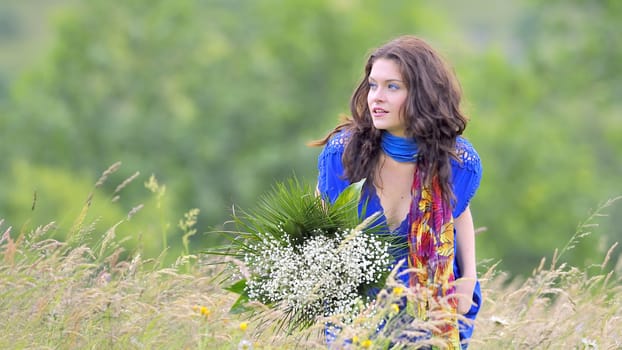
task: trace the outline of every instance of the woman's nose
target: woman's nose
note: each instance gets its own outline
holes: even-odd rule
[[[382,87],[378,87],[372,91],[370,91],[372,99],[372,100],[377,101],[383,101],[385,98],[385,94],[384,89],[380,88]]]

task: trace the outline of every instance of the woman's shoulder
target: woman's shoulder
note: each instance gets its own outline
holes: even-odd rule
[[[342,153],[350,137],[350,131],[345,130],[338,131],[330,137],[325,146],[325,152],[332,153]]]
[[[466,208],[478,189],[482,176],[482,167],[479,155],[471,143],[463,137],[459,137],[456,142],[456,150],[457,160],[452,158],[452,178],[454,194],[456,198],[453,214],[455,218],[459,217]]]
[[[479,155],[472,144],[468,140],[463,137],[458,137],[456,141],[456,154],[459,160],[454,162],[457,166],[473,171],[481,171],[481,161]]]

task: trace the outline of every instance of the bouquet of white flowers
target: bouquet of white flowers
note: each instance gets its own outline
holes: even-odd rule
[[[279,308],[286,316],[281,322],[281,326],[286,325],[289,330],[305,328],[314,324],[318,318],[337,314],[346,315],[356,311],[357,307],[364,307],[371,295],[372,288],[382,287],[394,260],[388,252],[394,236],[378,233],[378,226],[373,223],[378,215],[373,215],[364,221],[360,219],[358,208],[363,181],[353,184],[343,191],[334,204],[327,203],[314,194],[311,187],[302,185],[293,178],[287,184],[278,183],[271,192],[260,199],[258,207],[253,211],[234,213],[233,219],[237,230],[224,232],[229,239],[229,244],[210,253],[234,257],[243,267],[242,279],[226,288],[241,295],[231,311],[243,311],[246,302],[257,301],[274,308]]]

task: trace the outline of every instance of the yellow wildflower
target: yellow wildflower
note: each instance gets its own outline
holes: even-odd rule
[[[206,317],[209,316],[210,312],[210,311],[207,307],[203,306],[201,306],[200,309],[200,313]]]
[[[248,327],[248,322],[241,322],[239,325],[239,329],[243,331],[246,331]]]
[[[393,303],[393,305],[392,303],[390,307],[392,312],[392,313],[397,314],[399,311],[399,306],[397,304]]]
[[[371,348],[372,344],[372,341],[368,339],[361,342],[361,346],[364,348]]]
[[[352,338],[352,342],[353,344],[357,344],[359,341],[359,340],[358,336],[354,335]]]
[[[400,286],[397,286],[393,288],[393,293],[395,296],[399,296],[404,292],[404,288]]]

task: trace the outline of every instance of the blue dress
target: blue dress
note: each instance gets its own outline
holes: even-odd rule
[[[456,153],[461,161],[451,159],[452,175],[452,183],[455,199],[453,203],[453,218],[459,217],[467,207],[471,199],[476,192],[481,180],[482,170],[480,159],[474,148],[466,139],[459,137],[456,143]],[[331,137],[318,158],[318,189],[321,195],[333,203],[339,195],[350,183],[343,175],[344,171],[342,161],[343,152],[348,140],[348,132],[342,131]],[[362,212],[363,203],[367,202],[367,207],[363,215],[369,216],[379,211],[383,212],[380,200],[373,189],[364,191],[358,211]],[[473,294],[473,300],[474,304],[465,316],[469,319],[474,320],[480,308],[481,302],[481,291],[479,282],[477,282]],[[459,330],[461,341],[471,337],[474,325],[461,322]],[[392,233],[402,236],[406,241],[409,217],[406,217]],[[397,262],[408,257],[408,248],[397,252]],[[454,274],[456,279],[461,277],[460,267],[455,258],[454,263]],[[401,274],[400,278],[402,283],[408,286],[408,274]],[[407,264],[402,264],[399,272],[408,269]],[[383,214],[379,220],[386,223],[386,219]]]

